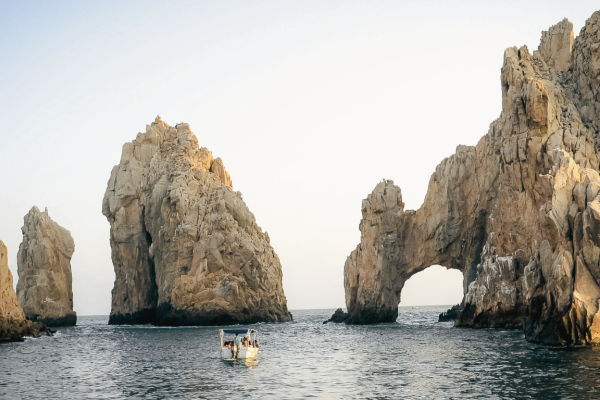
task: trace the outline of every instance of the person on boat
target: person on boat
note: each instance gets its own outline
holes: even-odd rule
[[[236,333],[235,344],[234,350],[235,354],[234,353],[234,358],[237,358],[237,355],[242,345],[242,337],[240,336]]]

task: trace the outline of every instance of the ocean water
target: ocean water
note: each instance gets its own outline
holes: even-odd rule
[[[449,307],[401,307],[397,323],[363,326],[322,324],[335,310],[305,310],[293,311],[295,321],[290,323],[252,325],[259,330],[260,354],[256,361],[222,361],[218,352],[218,327],[199,327],[107,326],[108,316],[80,317],[76,327],[60,328],[54,337],[44,337],[0,345],[0,398],[15,399],[285,399],[514,399],[600,399],[600,348],[556,349],[526,342],[521,331],[456,329],[450,323],[437,323],[437,315]]]

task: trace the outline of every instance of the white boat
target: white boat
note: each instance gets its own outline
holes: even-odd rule
[[[259,351],[258,334],[256,330],[252,329],[220,329],[220,354],[223,359],[245,359],[257,357]],[[239,349],[233,348],[238,350],[235,358],[233,352],[233,351],[224,345],[225,341],[225,334],[234,335],[231,340],[235,341],[235,337],[239,335],[243,335],[242,338],[248,337],[249,341],[249,346],[241,346]]]

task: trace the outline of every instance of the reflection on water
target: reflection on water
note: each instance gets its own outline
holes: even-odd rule
[[[448,307],[401,308],[398,323],[367,326],[351,326],[321,323],[332,314],[333,310],[294,311],[295,322],[280,324],[255,324],[261,336],[260,354],[257,359],[222,360],[219,354],[219,327],[199,327],[107,326],[107,317],[79,317],[79,326],[59,329],[55,337],[47,337],[0,345],[0,398],[19,399],[44,398],[152,398],[213,399],[222,398],[279,399],[324,398],[328,399],[463,398],[484,398],[495,399],[528,398],[600,399],[600,348],[558,349],[527,343],[519,331],[461,329],[452,327],[452,323],[437,323],[437,314]]]
[[[241,366],[245,367],[249,369],[253,369],[257,367],[261,361],[257,358],[247,358],[245,359],[222,359],[222,362],[232,367]]]

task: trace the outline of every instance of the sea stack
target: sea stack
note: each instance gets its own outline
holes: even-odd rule
[[[584,345],[600,343],[600,178],[599,174],[600,122],[600,12],[595,12],[574,40],[571,22],[565,19],[543,33],[539,49],[531,54],[526,46],[506,49],[501,73],[502,113],[476,146],[458,146],[456,153],[440,163],[431,177],[425,201],[417,211],[404,210],[400,189],[390,181],[382,181],[362,204],[361,242],[348,258],[343,271],[348,312],[347,323],[366,323],[396,321],[402,287],[408,278],[433,264],[461,270],[464,276],[464,297],[461,306],[453,310],[456,325],[479,328],[490,327],[523,328],[527,340],[553,345]]]
[[[73,310],[72,275],[70,262],[74,249],[74,241],[69,231],[59,225],[50,218],[47,209],[42,213],[35,205],[24,218],[23,239],[18,251],[18,270],[19,280],[17,286],[17,296],[28,320],[43,322],[47,327],[76,325],[76,314]]]
[[[154,123],[147,125],[145,133],[139,133],[134,141],[124,144],[120,164],[113,168],[103,202],[103,212],[110,224],[110,240],[116,277],[112,295],[112,306],[109,324],[153,323],[159,325],[203,325],[287,321],[291,320],[282,286],[282,272],[280,262],[270,243],[269,235],[262,231],[242,199],[241,193],[233,191],[231,179],[220,158],[213,159],[212,153],[205,148],[200,148],[196,137],[185,122],[172,127],[157,117]]]
[[[13,279],[12,274],[8,266],[8,261],[7,248],[0,239],[0,342],[20,341],[25,336],[37,336],[41,333],[45,334],[47,331],[43,324],[39,322],[34,322],[27,320],[23,311],[17,300],[17,297],[13,287]]]

